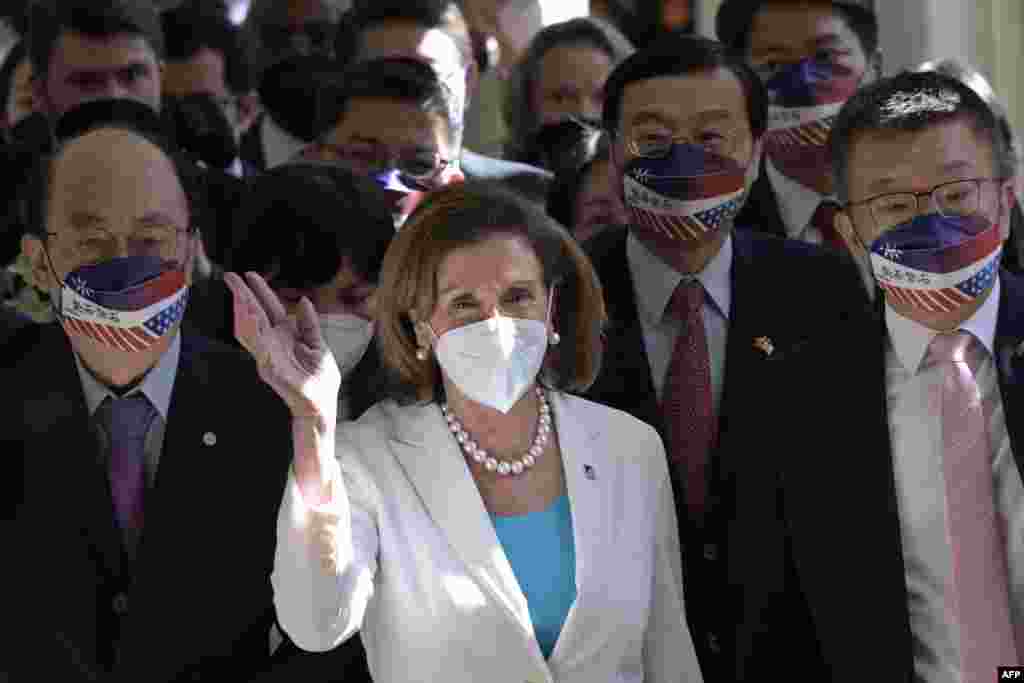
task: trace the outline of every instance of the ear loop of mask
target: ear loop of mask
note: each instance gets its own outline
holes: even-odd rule
[[[53,294],[49,296],[49,303],[58,321],[63,323],[65,316],[63,316],[63,294],[64,282],[57,274],[49,253],[49,250],[45,240],[42,240],[43,251],[48,265],[57,284],[57,301],[55,305]]]

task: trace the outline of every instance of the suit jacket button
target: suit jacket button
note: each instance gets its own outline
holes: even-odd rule
[[[718,550],[716,544],[709,543],[704,545],[703,552],[704,559],[710,562],[715,562],[718,558]]]
[[[126,616],[128,612],[128,598],[127,594],[123,592],[119,592],[114,597],[112,601],[112,608],[115,615],[122,617]]]

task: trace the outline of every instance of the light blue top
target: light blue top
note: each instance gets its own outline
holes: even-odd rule
[[[496,533],[527,602],[536,637],[545,658],[550,657],[569,611],[576,597],[575,566],[575,553],[572,520],[568,495],[563,493],[549,508],[542,511],[515,516],[491,516]]]

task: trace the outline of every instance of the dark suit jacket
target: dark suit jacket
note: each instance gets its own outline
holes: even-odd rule
[[[799,439],[788,440],[778,477],[784,523],[771,530],[765,524],[753,529],[761,543],[749,549],[749,559],[759,558],[762,596],[776,596],[762,603],[762,629],[771,633],[799,610],[813,621],[817,642],[793,643],[793,655],[808,658],[817,655],[826,680],[845,682],[873,680],[909,681],[913,679],[913,650],[889,428],[885,375],[886,327],[879,306],[870,324],[851,331],[846,344],[834,348],[810,347],[777,367],[780,376],[789,377],[785,395],[814,393],[826,400],[808,401],[805,406],[806,423]],[[1003,269],[994,350],[1011,446],[1019,471],[1024,473],[1024,360],[1017,351],[1024,338],[1024,280]],[[753,640],[749,649],[750,663],[759,670],[777,663],[770,651]]]
[[[276,518],[292,453],[290,419],[286,406],[259,380],[252,362],[241,353],[183,331],[180,363],[174,384],[156,485],[147,495],[145,530],[134,562],[125,556],[113,517],[105,464],[92,429],[71,348],[57,324],[32,327],[12,342],[18,352],[5,356],[0,372],[0,406],[7,418],[0,425],[0,452],[20,485],[4,503],[5,571],[10,571],[3,654],[12,681],[247,681],[272,667],[267,634],[275,616],[269,579],[274,557]]]
[[[6,345],[8,339],[16,332],[22,328],[32,323],[32,321],[22,316],[12,309],[0,304],[0,350]]]
[[[759,176],[752,186],[741,213],[737,216],[735,223],[738,228],[742,227],[773,235],[780,238],[785,238],[787,234],[784,222],[779,209],[778,200],[767,174],[765,162],[762,161]]]
[[[756,464],[769,463],[782,454],[764,446],[767,435],[797,433],[804,425],[804,399],[786,406],[786,423],[768,420],[768,406],[779,401],[770,359],[790,353],[811,343],[826,345],[865,312],[865,295],[854,265],[840,256],[809,244],[770,237],[751,230],[738,229],[733,233],[732,293],[718,443],[709,460],[709,506],[702,530],[689,525],[684,482],[674,477],[674,489],[684,552],[687,616],[706,682],[744,680],[741,653],[750,627],[749,574],[759,568],[745,549],[756,540],[747,529],[765,515],[778,518],[780,510],[761,503],[775,489],[764,480]],[[626,253],[626,229],[614,229],[601,233],[584,245],[601,278],[610,320],[601,372],[586,397],[626,411],[656,427],[664,435],[663,416],[654,389]],[[786,632],[777,634],[780,658],[787,652],[786,638],[804,634],[813,639],[810,622],[799,615],[785,624]],[[786,665],[786,679],[799,680],[798,673],[814,673],[797,661]],[[770,357],[754,346],[755,338],[768,337],[776,349]],[[769,492],[748,500],[747,488]]]

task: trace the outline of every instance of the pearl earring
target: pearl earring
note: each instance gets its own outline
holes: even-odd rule
[[[427,360],[429,356],[428,357],[428,352],[426,348],[421,347],[416,350],[415,356],[418,360],[422,362]]]
[[[549,339],[551,345],[558,345],[561,340],[560,334],[556,332],[552,332]]]

